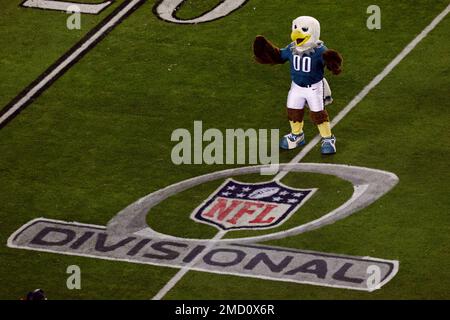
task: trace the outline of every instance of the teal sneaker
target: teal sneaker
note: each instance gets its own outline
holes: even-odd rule
[[[336,152],[336,148],[335,143],[336,145],[336,139],[334,135],[333,135],[330,137],[322,138],[321,151],[322,154],[325,155],[335,154]]]
[[[297,135],[290,133],[286,135],[281,139],[280,144],[280,148],[287,150],[295,149],[296,148],[305,145],[306,142],[304,133],[302,132],[301,134]]]

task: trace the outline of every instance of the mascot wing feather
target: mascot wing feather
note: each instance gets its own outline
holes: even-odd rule
[[[343,58],[342,58],[341,54],[334,50],[330,49],[327,49],[322,55],[325,65],[329,71],[330,70],[334,75],[339,75],[342,71]]]
[[[272,64],[270,65],[279,64],[283,64],[284,62],[281,58],[281,54],[279,48],[275,46],[263,36],[260,35],[255,38],[253,45],[253,48],[255,59],[258,63],[265,64]]]

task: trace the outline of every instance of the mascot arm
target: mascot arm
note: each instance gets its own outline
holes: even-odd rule
[[[263,36],[257,36],[254,41],[253,48],[255,59],[258,63],[265,64],[272,64],[270,65],[279,64],[283,64],[285,61],[281,57],[281,53],[279,48],[275,46]]]
[[[329,71],[330,70],[334,75],[339,75],[342,71],[343,58],[342,57],[337,51],[330,49],[328,49],[322,54],[325,65]]]

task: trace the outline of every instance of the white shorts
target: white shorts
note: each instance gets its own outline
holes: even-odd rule
[[[307,88],[305,87],[301,87],[296,84],[292,82],[290,91],[289,92],[287,100],[287,107],[291,109],[303,109],[307,101],[308,106],[311,111],[315,112],[324,111],[324,85],[322,80]]]

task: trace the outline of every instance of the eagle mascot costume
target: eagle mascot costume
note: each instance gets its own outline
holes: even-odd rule
[[[284,149],[292,149],[302,146],[306,143],[303,131],[304,107],[308,107],[312,122],[317,126],[321,136],[321,153],[327,155],[336,153],[336,139],[331,130],[329,119],[325,106],[332,102],[331,91],[324,76],[325,67],[335,75],[342,73],[342,57],[337,51],[328,49],[320,38],[320,22],[314,18],[309,16],[300,16],[293,21],[291,37],[292,41],[289,45],[281,49],[275,46],[263,36],[257,36],[253,45],[255,59],[258,63],[270,65],[290,63],[291,85],[287,100],[287,111],[291,132],[283,137],[280,142],[280,147]]]

